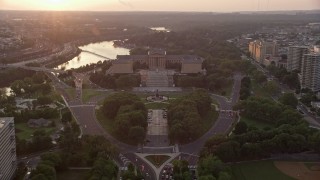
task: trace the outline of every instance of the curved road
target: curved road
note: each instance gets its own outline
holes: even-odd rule
[[[102,135],[112,143],[117,146],[121,152],[123,152],[124,156],[129,159],[135,165],[141,168],[143,165],[143,174],[150,179],[157,179],[154,172],[150,166],[146,163],[138,158],[133,154],[138,151],[138,147],[126,144],[119,141],[110,135],[100,124],[96,118],[95,107],[98,102],[103,96],[97,98],[93,98],[90,100],[90,104],[84,104],[80,101],[78,101],[71,103],[70,109],[74,115],[78,122],[82,130],[83,134],[94,135]],[[196,155],[198,154],[208,138],[209,138],[216,134],[225,134],[229,132],[231,126],[235,123],[236,119],[231,113],[227,112],[220,111],[218,119],[208,132],[201,137],[197,140],[189,144],[183,145],[180,146],[180,152],[188,154]],[[211,97],[217,100],[220,106],[220,110],[228,110],[232,111],[233,105],[238,101],[242,75],[240,74],[234,74],[234,83],[231,98],[232,99],[228,100],[222,96],[211,94]],[[148,176],[145,174],[148,173]]]
[[[241,74],[238,74],[234,75],[234,83],[231,98],[229,102],[225,97],[213,94],[211,94],[211,97],[217,100],[220,106],[220,111],[219,116],[215,123],[211,128],[210,130],[197,140],[191,143],[185,145],[181,145],[180,148],[180,152],[188,153],[190,154],[197,155],[207,140],[208,139],[214,135],[219,134],[224,134],[224,135],[228,133],[231,127],[235,122],[236,120],[235,115],[229,112],[226,112],[223,110],[232,111],[232,107],[236,104],[239,98],[240,87],[242,78]]]

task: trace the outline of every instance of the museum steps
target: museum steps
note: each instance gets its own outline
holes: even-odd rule
[[[158,73],[154,72],[156,73],[148,73],[146,81],[146,86],[149,87],[169,87],[169,79],[167,74],[162,73]]]

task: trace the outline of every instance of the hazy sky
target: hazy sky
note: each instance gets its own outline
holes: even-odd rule
[[[242,11],[260,11],[283,10],[303,10],[320,9],[320,0],[0,0],[0,9],[21,10],[76,10],[99,11],[210,11],[219,12]]]

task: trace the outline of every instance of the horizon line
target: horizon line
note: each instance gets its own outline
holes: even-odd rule
[[[37,10],[27,9],[23,10],[15,9],[0,9],[0,11],[26,11],[31,12],[29,11],[48,12],[165,12],[163,13],[168,12],[187,13],[232,13],[251,12],[256,12],[254,13],[261,12],[294,12],[299,11],[303,12],[310,11],[319,11],[320,14],[320,9],[316,9],[298,10],[266,10],[260,11],[262,10],[251,10],[231,11],[193,11],[191,10],[187,11],[169,10],[135,10],[131,11],[125,10],[40,10],[42,9]]]

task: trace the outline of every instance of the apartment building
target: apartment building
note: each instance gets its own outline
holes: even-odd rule
[[[309,54],[304,54],[303,59],[301,65],[300,83],[302,88],[308,88],[315,92],[316,92],[320,91],[320,53],[311,53]]]
[[[258,62],[261,63],[263,63],[267,56],[268,57],[274,57],[278,55],[278,47],[276,43],[274,42],[268,42],[260,40],[255,40],[257,41],[250,42],[249,45],[249,50],[250,56]]]
[[[14,118],[12,117],[1,117],[0,120],[0,179],[3,180],[8,180],[12,179],[16,169],[17,165],[16,150],[15,133],[14,122]]]
[[[288,52],[287,67],[287,71],[291,72],[291,71],[295,70],[299,70],[300,72],[301,68],[302,60],[304,56],[304,54],[308,54],[308,47],[306,46],[290,46]]]

